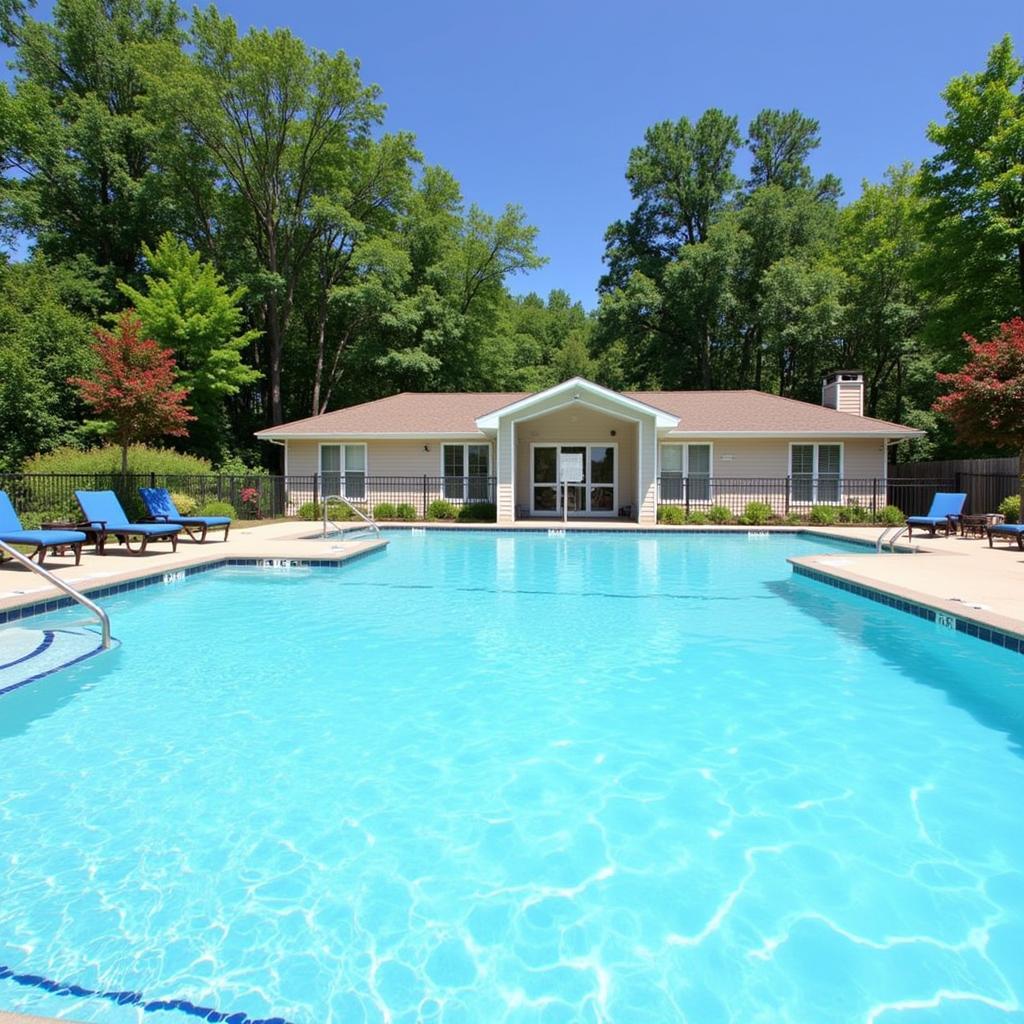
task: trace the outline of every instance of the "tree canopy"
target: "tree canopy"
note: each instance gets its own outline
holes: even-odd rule
[[[195,422],[176,445],[216,461],[272,459],[252,438],[256,428],[405,390],[514,390],[542,388],[577,373],[616,388],[757,388],[817,402],[822,373],[840,365],[865,371],[867,413],[930,429],[915,455],[970,449],[935,405],[938,373],[951,373],[969,356],[963,334],[985,336],[1024,310],[1024,66],[1008,37],[995,44],[982,68],[953,79],[943,93],[946,117],[926,129],[936,152],[918,168],[895,159],[885,177],[846,196],[836,176],[819,170],[823,127],[806,110],[771,108],[756,113],[745,126],[727,110],[685,111],[649,126],[623,160],[631,208],[608,226],[595,310],[556,289],[547,296],[512,294],[516,280],[544,263],[538,231],[513,196],[499,209],[485,210],[468,198],[451,171],[426,161],[412,133],[389,131],[382,88],[363,82],[359,61],[345,52],[324,53],[285,29],[242,31],[212,6],[188,14],[172,0],[56,0],[48,18],[34,17],[31,4],[0,0],[0,34],[13,49],[13,82],[0,88],[0,244],[29,257],[0,264],[0,468],[15,468],[31,453],[93,442],[96,434],[68,377],[86,377],[95,365],[90,332],[132,305],[155,343],[176,353],[175,386],[189,391]]]

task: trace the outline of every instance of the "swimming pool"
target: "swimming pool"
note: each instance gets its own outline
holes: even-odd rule
[[[548,535],[481,533],[390,534],[391,547],[338,570],[225,569],[106,601],[122,647],[0,698],[0,965],[0,1007],[100,1022],[215,1020],[453,1022],[950,1022],[1024,1022],[1024,658],[792,574],[784,557],[844,547],[804,536]]]

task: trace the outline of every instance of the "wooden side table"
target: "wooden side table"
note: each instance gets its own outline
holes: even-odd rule
[[[965,537],[970,536],[985,538],[989,527],[1004,522],[1005,517],[998,513],[979,514],[967,515],[961,514],[958,518],[961,536]]]
[[[82,523],[66,521],[43,522],[40,527],[45,530],[75,531],[85,534],[87,542],[93,542],[96,555],[103,555],[106,531]]]

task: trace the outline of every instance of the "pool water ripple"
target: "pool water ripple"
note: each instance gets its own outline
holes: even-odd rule
[[[790,574],[784,556],[825,549],[799,538],[566,537],[444,535],[395,538],[386,554],[338,572],[313,571],[300,577],[232,569],[112,601],[122,648],[0,699],[0,964],[88,991],[139,993],[133,1004],[49,992],[0,978],[0,1007],[115,1024],[147,1020],[146,1004],[183,1017],[187,1007],[287,1022],[694,1022],[1024,1022],[1024,775],[1020,657]]]

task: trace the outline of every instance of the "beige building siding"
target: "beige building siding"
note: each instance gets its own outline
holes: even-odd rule
[[[514,427],[510,419],[502,419],[499,426],[497,442],[497,522],[514,522],[514,497],[513,470],[514,448],[513,440]]]
[[[885,503],[886,450],[884,440],[879,438],[760,438],[676,438],[670,436],[662,438],[659,447],[659,476],[660,470],[661,445],[672,443],[710,443],[712,447],[712,478],[723,481],[731,479],[749,481],[749,486],[720,486],[717,495],[712,496],[711,505],[720,502],[740,511],[746,501],[767,500],[779,512],[785,512],[785,488],[779,482],[790,476],[790,448],[792,444],[840,444],[842,448],[842,478],[850,483],[844,487],[843,502],[854,498],[863,505]],[[772,481],[772,484],[759,484],[754,481]]]
[[[336,441],[311,441],[291,440],[287,442],[287,474],[289,478],[289,507],[292,512],[301,504],[313,500],[312,477],[320,472],[319,451],[321,444],[365,444],[367,449],[366,470],[369,477],[378,479],[369,498],[369,502],[411,503],[421,516],[424,511],[424,477],[428,478],[426,493],[427,502],[441,496],[439,478],[443,475],[442,444],[488,444],[491,449],[491,473],[494,474],[494,444],[483,437],[461,439],[454,438],[411,440],[368,439],[364,441],[347,438]],[[378,478],[403,478],[399,480],[385,481]]]

